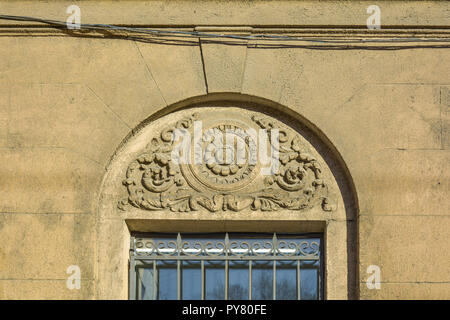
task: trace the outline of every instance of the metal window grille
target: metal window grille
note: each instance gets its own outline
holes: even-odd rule
[[[321,234],[286,234],[282,235],[272,234],[234,234],[230,233],[214,234],[155,234],[131,237],[129,277],[129,299],[136,299],[250,299],[323,299],[323,243]]]

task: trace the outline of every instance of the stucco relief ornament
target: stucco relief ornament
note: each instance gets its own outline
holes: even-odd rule
[[[293,130],[285,127],[274,119],[254,113],[227,112],[223,117],[200,116],[195,113],[167,127],[151,140],[145,151],[129,164],[126,174],[126,178],[123,182],[128,192],[128,198],[119,201],[118,207],[123,210],[130,206],[146,210],[168,210],[178,212],[187,212],[205,209],[211,212],[248,210],[275,211],[284,209],[300,211],[319,205],[325,211],[332,211],[333,207],[327,197],[327,187],[322,178],[320,166],[317,160],[303,149],[301,136]],[[278,169],[274,174],[262,174],[263,166],[258,159],[252,158],[257,154],[257,137],[246,134],[252,128],[256,130],[265,129],[270,141],[271,129],[278,129],[278,155],[275,159]],[[189,139],[194,150],[189,162],[174,161],[173,153],[176,143],[173,138],[176,128],[190,133]],[[193,127],[196,120],[200,120],[203,125],[200,138],[196,138]],[[228,145],[217,139],[218,132],[235,142]],[[247,154],[246,159],[237,162],[236,154]],[[195,155],[205,161],[195,162]],[[267,146],[269,154],[272,146]]]

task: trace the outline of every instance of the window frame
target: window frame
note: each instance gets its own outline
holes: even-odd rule
[[[306,232],[298,233],[286,232],[288,233],[276,232],[271,233],[265,232],[204,232],[200,233],[196,232],[182,232],[183,235],[189,235],[189,239],[196,240],[203,238],[210,238],[215,235],[221,235],[225,234],[224,243],[228,246],[229,241],[233,242],[235,237],[242,239],[266,239],[272,234],[272,244],[279,240],[278,235],[285,236],[292,236],[296,239],[308,239],[315,238],[320,240],[318,249],[319,253],[315,259],[312,255],[308,256],[294,255],[285,256],[278,254],[273,254],[258,256],[236,256],[228,255],[229,247],[224,251],[225,256],[180,256],[178,249],[173,249],[177,252],[173,256],[167,257],[163,257],[156,255],[137,255],[136,239],[150,239],[160,237],[166,237],[172,241],[176,239],[177,246],[181,243],[182,239],[179,232],[160,233],[156,232],[148,233],[132,233],[130,236],[130,243],[128,273],[129,300],[137,300],[137,268],[142,268],[143,260],[164,261],[162,260],[176,261],[177,265],[177,300],[181,300],[181,285],[179,281],[182,261],[200,261],[202,266],[202,280],[204,275],[204,261],[215,260],[225,261],[225,300],[229,300],[228,291],[229,262],[234,260],[241,261],[253,261],[262,260],[275,262],[284,260],[293,261],[297,261],[296,265],[297,285],[297,300],[301,300],[300,291],[300,281],[299,276],[301,269],[300,265],[302,261],[319,261],[319,265],[317,278],[318,294],[318,300],[323,300],[325,296],[325,242],[324,244],[325,234],[322,232]],[[276,277],[273,277],[273,300],[276,300]],[[204,279],[202,282],[202,300],[205,300],[204,285]],[[153,299],[156,300],[156,287],[154,282],[153,291]],[[251,281],[251,263],[249,263],[249,281]],[[273,268],[274,276],[276,273],[276,263],[273,263]],[[152,267],[155,274],[156,264],[154,262]],[[249,301],[252,294],[250,287],[249,292]],[[229,234],[234,235],[230,241]],[[277,247],[276,250],[283,250]]]

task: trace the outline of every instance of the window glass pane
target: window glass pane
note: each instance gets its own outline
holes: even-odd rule
[[[319,261],[302,261],[301,264],[301,273],[300,271],[301,277],[301,300],[313,300],[318,299],[318,291]]]
[[[187,300],[197,300],[201,299],[201,261],[182,261],[182,299]]]
[[[273,300],[273,261],[258,261],[253,261],[252,270],[252,300]]]
[[[137,287],[137,293],[138,299],[143,300],[153,300],[153,268],[137,268],[137,276],[138,280]]]
[[[209,300],[225,300],[225,261],[205,261],[205,298]]]
[[[289,261],[277,261],[276,272],[276,300],[297,300],[297,261],[287,260]]]
[[[229,285],[228,294],[230,300],[247,300],[249,297],[249,261],[238,261],[234,260],[229,262]]]
[[[176,261],[168,261],[162,260],[164,261],[158,261],[157,265],[158,289],[158,300],[177,300],[177,265]]]

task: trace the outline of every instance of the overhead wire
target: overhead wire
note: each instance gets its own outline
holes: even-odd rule
[[[328,48],[337,49],[390,49],[425,48],[447,48],[450,46],[444,45],[430,45],[430,43],[450,43],[450,34],[448,38],[419,38],[410,36],[401,38],[397,37],[390,38],[372,39],[363,38],[355,39],[345,39],[339,40],[335,38],[295,36],[283,35],[263,34],[241,35],[225,33],[218,33],[195,31],[169,30],[163,30],[151,28],[141,28],[121,26],[106,24],[78,24],[76,30],[81,31],[87,30],[100,31],[120,31],[136,34],[132,36],[114,35],[116,37],[128,38],[139,41],[152,40],[136,37],[137,34],[142,34],[154,36],[159,41],[167,41],[170,43],[182,42],[188,39],[201,39],[202,41],[220,43],[221,39],[225,39],[249,41],[254,40],[268,41],[268,43],[257,45],[254,47],[276,48],[299,47],[318,49],[324,49]],[[68,28],[68,23],[62,21],[24,16],[0,15],[0,20],[4,20],[41,23],[58,28]],[[356,44],[403,44],[400,46],[395,47],[389,46],[348,46]],[[294,41],[310,43],[314,43],[314,45],[308,45],[288,44],[287,41]],[[402,45],[411,43],[429,43],[427,45]],[[168,39],[163,39],[163,37],[171,37]],[[281,43],[269,43],[277,41]]]

